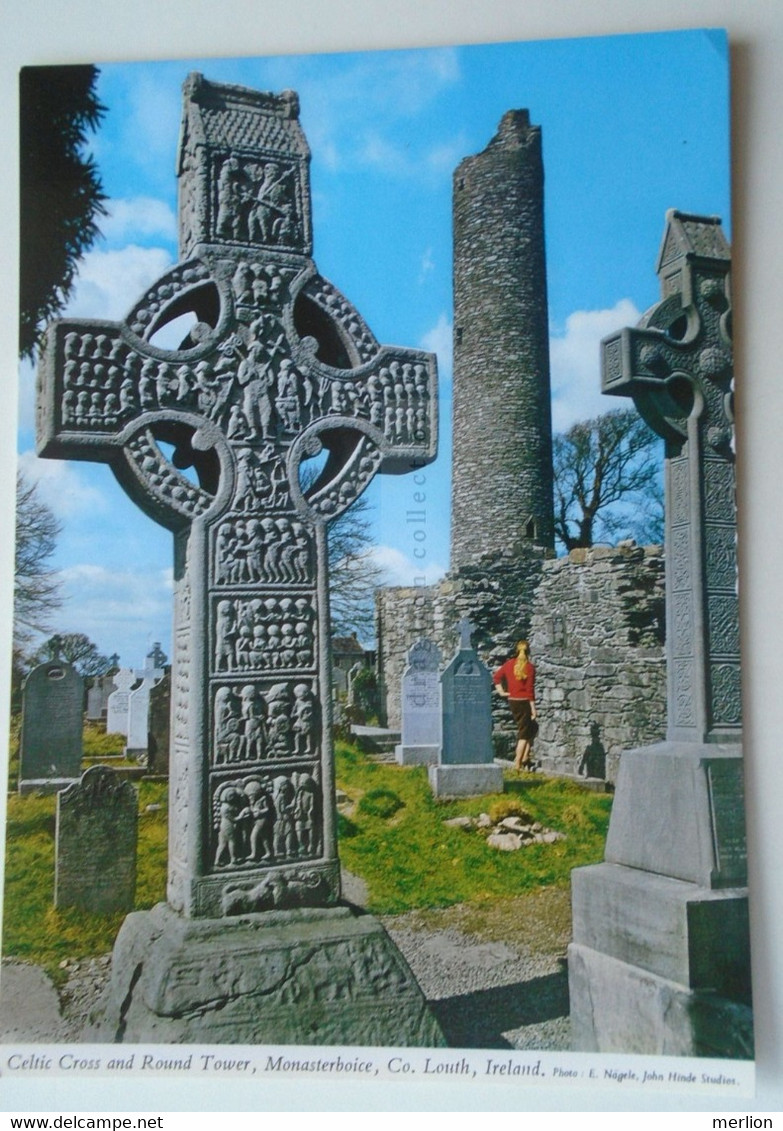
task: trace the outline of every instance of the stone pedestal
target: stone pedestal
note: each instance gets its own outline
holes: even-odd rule
[[[411,745],[402,743],[395,746],[395,760],[400,765],[427,765],[432,766],[437,763],[440,755],[440,745]]]
[[[434,796],[439,798],[477,796],[485,794],[503,792],[503,768],[498,764],[473,764],[451,765],[430,765],[428,772],[430,785]]]
[[[378,920],[346,906],[257,913],[226,919],[186,919],[161,903],[149,911],[127,916],[114,947],[111,982],[93,1037],[99,1041],[113,1043],[296,1044],[442,1047],[446,1043],[406,962]]]
[[[753,1055],[741,748],[703,744],[666,743],[623,754],[604,863],[572,872],[573,942],[569,949],[569,983],[573,1045],[577,1050],[747,1058]]]

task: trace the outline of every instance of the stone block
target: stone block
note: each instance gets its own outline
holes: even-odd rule
[[[623,962],[695,990],[711,991],[750,1005],[749,930],[747,891],[713,891],[682,881],[612,864],[604,863],[572,871],[573,941],[611,956]]]
[[[451,797],[480,796],[486,794],[503,792],[503,769],[497,764],[470,764],[455,765],[431,765],[428,770],[430,785],[435,796],[440,798]]]
[[[395,748],[395,761],[401,765],[433,765],[438,763],[441,749],[439,745],[415,745],[397,744]]]
[[[406,962],[377,919],[348,907],[303,909],[212,920],[183,918],[161,903],[151,910],[127,916],[114,947],[111,983],[97,1019],[94,1038],[105,1043],[267,1044],[438,1047],[446,1043]]]
[[[754,1052],[752,1012],[750,1007],[706,990],[694,990],[573,942],[568,949],[569,987],[572,1047],[576,1051],[633,1054],[752,1059]]]
[[[653,747],[629,751],[622,755],[605,856],[607,862],[621,864],[710,887],[741,887],[747,882],[742,761],[740,747],[670,742]]]

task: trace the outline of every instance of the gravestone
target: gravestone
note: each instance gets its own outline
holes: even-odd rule
[[[131,669],[121,668],[113,675],[113,684],[115,689],[109,696],[107,702],[107,733],[121,734],[127,737],[128,731],[128,718],[130,694],[131,689],[137,681],[135,673]]]
[[[148,751],[148,738],[150,693],[156,682],[150,678],[144,677],[138,687],[132,689],[129,694],[128,707],[128,721],[127,740],[125,753],[128,758],[136,760],[146,759]]]
[[[418,639],[408,651],[408,665],[403,674],[401,684],[401,702],[402,710],[401,743],[395,747],[396,762],[403,765],[436,764],[440,756],[442,736],[442,713],[440,677],[439,673],[440,653],[434,642],[426,639]]]
[[[56,659],[35,667],[26,678],[23,688],[19,788],[19,792],[44,791],[51,792],[78,778],[81,770],[84,686],[82,678],[71,664]]]
[[[93,685],[87,690],[87,695],[86,718],[91,721],[97,721],[102,720],[105,702],[102,683],[103,677],[95,677]]]
[[[159,664],[167,659],[160,649],[160,644],[156,644],[147,657],[144,669],[138,670],[134,673],[141,681],[139,686],[132,688],[129,694],[128,707],[126,757],[143,762],[147,761],[148,753],[150,697],[153,687],[163,678],[164,670]]]
[[[132,784],[111,768],[98,765],[87,769],[80,780],[57,794],[54,906],[58,908],[75,907],[91,913],[104,914],[132,910],[135,896],[138,813],[137,794]]]
[[[626,329],[603,343],[603,391],[632,397],[642,416],[665,439],[665,509],[668,705],[667,742],[622,754],[603,864],[572,872],[574,940],[569,950],[572,1038],[577,1049],[687,1055],[746,1057],[753,1056],[740,703],[732,398],[733,365],[730,316],[730,253],[718,219],[670,211],[658,264],[663,296],[635,329]]]
[[[440,677],[442,698],[442,746],[438,763],[429,767],[429,781],[435,796],[471,796],[503,791],[502,767],[494,763],[491,704],[492,683],[491,674],[472,647],[471,638],[473,626],[464,618],[459,624],[460,638],[458,650]]]
[[[150,692],[149,709],[149,725],[147,770],[149,774],[168,776],[169,770],[171,691],[171,671],[167,668],[162,679],[154,685]]]
[[[135,503],[174,534],[174,634],[168,903],[127,918],[115,945],[111,993],[102,1031],[107,1039],[254,1042],[439,1044],[440,1036],[415,981],[380,924],[340,903],[332,742],[326,526],[359,496],[377,472],[404,472],[434,459],[437,439],[435,359],[430,353],[380,346],[359,313],[317,270],[311,256],[309,153],[293,91],[277,96],[209,82],[194,74],[187,80],[178,164],[181,261],[148,290],[122,323],[61,321],[48,330],[39,377],[39,452],[48,457],[105,459]],[[156,345],[158,330],[189,312],[193,321],[178,350]],[[300,465],[326,450],[327,460],[315,481],[300,482]],[[171,460],[160,444],[175,446]],[[182,474],[191,465],[198,482]]]

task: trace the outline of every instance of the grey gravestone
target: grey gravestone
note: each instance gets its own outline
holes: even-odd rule
[[[82,678],[71,665],[63,661],[54,660],[37,666],[29,673],[23,688],[19,791],[24,792],[43,789],[54,790],[77,778],[81,771],[84,687]]]
[[[732,432],[733,363],[730,318],[730,253],[717,218],[669,212],[658,264],[663,299],[645,315],[637,329],[627,329],[603,342],[603,391],[632,397],[644,419],[665,439],[668,726],[666,743],[622,754],[604,862],[572,873],[574,940],[569,950],[572,1039],[580,1050],[748,1057],[753,1055],[740,702]]]
[[[168,776],[169,770],[171,692],[171,678],[170,669],[166,669],[163,678],[150,690],[149,717],[148,755],[147,767],[150,774]]]
[[[408,665],[403,674],[401,684],[401,700],[402,712],[401,743],[395,748],[395,756],[398,763],[403,765],[436,763],[440,756],[442,736],[442,711],[439,667],[440,663],[440,653],[435,642],[425,639],[418,639],[408,651]]]
[[[113,684],[115,689],[109,696],[107,702],[107,732],[121,734],[127,737],[130,690],[136,682],[136,677],[132,669],[122,668],[113,675]]]
[[[57,794],[55,882],[54,903],[57,908],[75,907],[85,911],[101,914],[132,910],[135,896],[138,812],[137,796],[134,787],[114,770],[104,766],[94,766],[87,770],[79,781]]]
[[[163,937],[154,914],[129,916],[115,945],[111,1002],[103,1031],[133,1041],[164,1031],[161,1014],[180,1016],[183,1039],[282,1040],[286,1025],[267,1015],[247,930],[285,953],[303,933],[318,953],[317,937],[341,938],[334,961],[349,960],[357,994],[340,989],[350,972],[326,965],[318,985],[304,992],[309,975],[292,959],[285,992],[287,1016],[316,1042],[328,1031],[346,1043],[364,1043],[369,1035],[394,1044],[404,1030],[413,1044],[438,1041],[437,1030],[413,981],[401,996],[393,970],[402,961],[387,936],[336,903],[340,898],[331,720],[326,524],[349,507],[379,471],[400,472],[425,464],[436,456],[436,362],[430,353],[380,346],[359,313],[317,270],[311,258],[309,151],[298,120],[298,98],[210,83],[194,74],[187,80],[178,167],[181,260],[139,300],[124,323],[61,321],[48,330],[39,377],[39,452],[47,457],[105,459],[141,509],[173,531],[175,588],[168,906]],[[155,345],[157,330],[189,310],[195,322],[178,350]],[[182,1008],[154,995],[165,982],[176,981],[198,966],[200,976]],[[314,484],[300,486],[300,465],[326,449],[329,459]],[[216,1010],[215,985],[249,987]],[[197,484],[181,472],[189,464],[196,470]],[[176,446],[170,461],[158,441]],[[324,1005],[313,1012],[308,995]]]
[[[94,684],[88,689],[87,696],[86,718],[91,721],[97,721],[103,719],[104,699],[101,677],[96,677]]]
[[[442,701],[442,746],[439,764],[429,766],[430,784],[436,796],[466,796],[503,791],[502,768],[494,764],[491,705],[492,683],[491,674],[472,647],[471,640],[472,625],[464,619],[459,623],[460,637],[458,650],[441,675]]]

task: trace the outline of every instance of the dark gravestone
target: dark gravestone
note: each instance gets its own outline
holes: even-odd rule
[[[733,364],[731,334],[730,252],[717,219],[669,212],[658,265],[663,297],[635,327],[604,341],[603,391],[632,397],[643,418],[664,438],[668,705],[667,742],[622,754],[604,863],[572,873],[574,940],[569,952],[572,1035],[576,1048],[588,1050],[750,1057],[753,1051],[748,924],[736,574],[736,536],[732,434]],[[712,930],[721,943],[704,947]]]
[[[318,272],[311,258],[309,150],[298,120],[298,97],[291,91],[278,96],[208,82],[196,74],[187,79],[178,167],[181,261],[140,299],[124,323],[63,321],[48,330],[39,377],[39,449],[43,456],[105,460],[138,506],[174,533],[174,634],[168,904],[158,916],[129,916],[116,944],[106,1032],[121,1024],[125,1040],[163,1033],[162,1014],[182,1020],[166,1029],[167,1039],[285,1040],[295,1030],[317,1042],[323,1030],[305,994],[306,973],[291,961],[287,1021],[270,1019],[243,932],[250,915],[253,933],[273,933],[281,953],[300,930],[315,947],[319,931],[346,943],[334,953],[352,954],[365,1003],[332,1019],[345,1044],[364,1043],[370,1034],[425,1044],[438,1039],[420,993],[394,994],[382,971],[402,961],[380,926],[362,952],[370,928],[340,902],[331,713],[326,525],[351,505],[379,471],[399,473],[428,463],[437,450],[435,357],[420,351],[380,346],[356,309]],[[189,312],[194,322],[177,350],[155,344],[158,330]],[[248,987],[221,1010],[214,1007],[216,984]],[[299,474],[302,464],[325,451],[328,456],[315,482]],[[317,992],[322,1008],[344,974],[336,968]],[[204,966],[208,940],[202,999],[189,983],[191,968]],[[182,473],[193,466],[198,483]]]
[[[401,684],[401,706],[402,710],[401,743],[394,749],[398,764],[434,764],[439,760],[442,738],[442,710],[440,676],[440,653],[435,642],[425,639],[418,639],[408,651],[408,665],[403,674]]]
[[[70,664],[56,660],[38,666],[30,672],[24,684],[20,744],[20,792],[43,789],[51,791],[79,777],[81,770],[84,687],[82,678]]]
[[[94,766],[87,770],[79,781],[57,794],[55,881],[54,903],[57,908],[75,907],[91,913],[106,914],[132,910],[135,896],[138,814],[138,803],[135,788],[116,771],[104,766]]]
[[[429,767],[430,783],[436,796],[474,795],[503,791],[502,768],[494,764],[491,703],[492,676],[471,645],[472,626],[466,619],[460,623],[460,640],[458,650],[441,675],[442,703],[442,747],[439,763]]]
[[[169,770],[171,693],[171,669],[166,669],[164,676],[150,691],[149,704],[149,728],[147,769],[150,774],[168,776]]]

